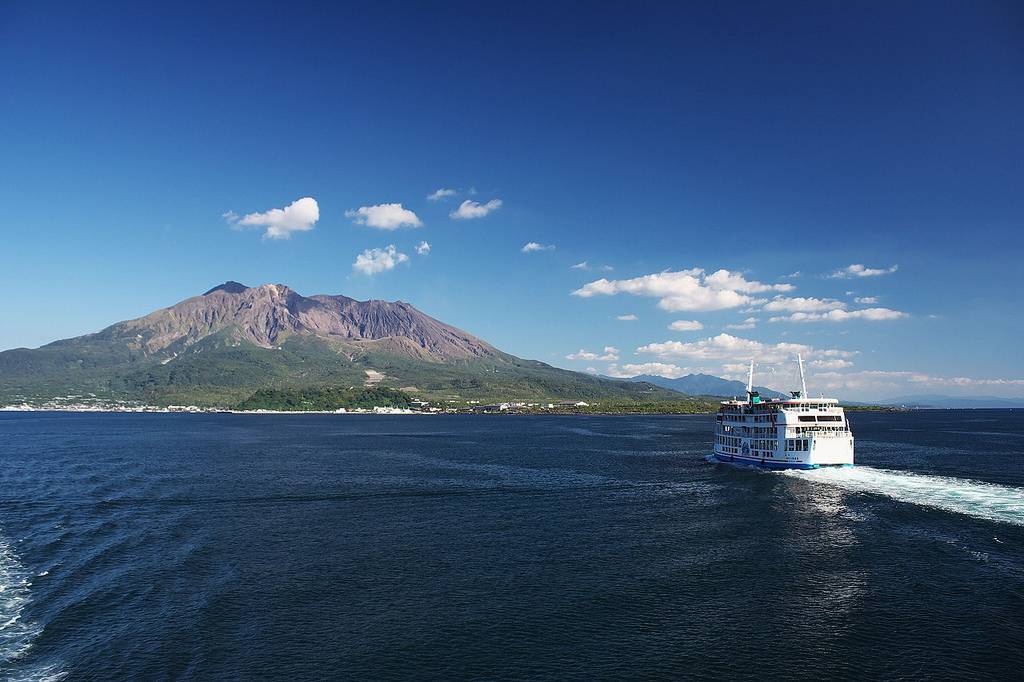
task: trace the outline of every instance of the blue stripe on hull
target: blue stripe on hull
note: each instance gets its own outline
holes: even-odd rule
[[[747,458],[740,456],[733,456],[714,453],[715,460],[724,463],[738,464],[746,466],[755,466],[768,469],[815,469],[820,468],[820,465],[811,463],[793,462],[778,461],[769,459],[751,458]]]

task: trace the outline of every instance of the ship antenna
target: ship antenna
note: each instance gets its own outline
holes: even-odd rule
[[[755,361],[751,360],[749,369],[748,380],[746,391],[749,396],[753,391],[753,382],[754,362]]]
[[[797,354],[801,386],[801,397],[807,398],[807,391],[806,387],[804,370],[802,360],[801,354]]]

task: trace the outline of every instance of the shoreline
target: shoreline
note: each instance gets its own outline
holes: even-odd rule
[[[548,409],[537,411],[515,410],[484,411],[468,409],[445,411],[440,410],[430,411],[380,407],[368,409],[360,408],[333,410],[244,410],[217,408],[163,408],[154,406],[134,407],[48,406],[15,405],[11,406],[0,406],[0,414],[49,413],[77,414],[81,413],[112,414],[162,414],[207,415],[223,414],[240,415],[322,415],[345,416],[361,415],[380,416],[447,416],[460,415],[483,416],[680,416],[713,415],[712,411],[687,411],[671,412],[638,410],[634,411],[581,411]],[[991,407],[936,407],[902,408],[880,406],[876,407],[858,407],[855,412],[884,412],[899,413],[921,411],[995,410],[1011,410],[1015,408]]]
[[[218,408],[196,408],[176,409],[151,406],[135,408],[51,406],[36,407],[27,406],[0,406],[0,413],[29,413],[38,412],[128,414],[190,414],[199,415],[222,414],[252,415],[283,414],[318,414],[343,416],[351,415],[430,415],[439,413],[391,408],[323,410],[241,410]]]

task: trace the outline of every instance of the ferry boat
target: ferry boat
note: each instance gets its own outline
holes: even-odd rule
[[[716,416],[714,457],[717,461],[757,466],[774,469],[813,469],[830,466],[852,466],[854,461],[854,439],[844,412],[837,399],[807,398],[802,358],[798,355],[801,389],[791,392],[791,398],[764,400],[753,388],[754,365],[751,361],[745,400],[723,400]]]

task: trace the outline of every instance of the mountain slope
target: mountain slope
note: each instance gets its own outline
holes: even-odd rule
[[[0,400],[49,398],[71,394],[142,400],[158,404],[181,403],[228,406],[242,401],[258,389],[321,386],[359,387],[372,384],[399,389],[427,397],[455,399],[588,399],[649,400],[681,398],[678,394],[647,384],[606,379],[560,369],[504,353],[468,333],[430,317],[405,302],[359,301],[343,296],[302,296],[284,285],[270,284],[250,288],[236,282],[227,282],[202,294],[134,320],[116,323],[96,333],[55,342],[36,349],[15,349],[0,353]]]
[[[740,381],[730,380],[704,374],[690,374],[673,379],[652,375],[639,375],[629,380],[634,381],[641,381],[689,395],[726,396],[745,396],[746,384]],[[768,388],[754,386],[762,397],[776,397],[783,398],[789,396]]]

